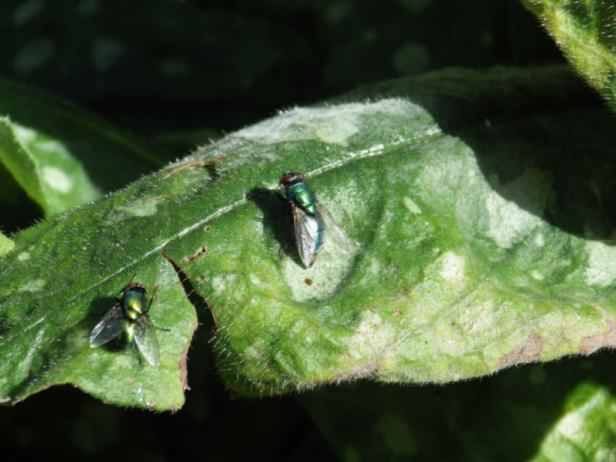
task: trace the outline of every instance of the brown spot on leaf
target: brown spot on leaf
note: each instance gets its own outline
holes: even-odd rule
[[[187,378],[187,350],[182,356],[179,361],[178,365],[180,372],[180,377],[183,389],[184,391],[190,390],[190,386],[188,385]]]
[[[583,354],[588,355],[603,347],[616,346],[616,320],[607,320],[608,327],[607,330],[600,334],[584,337],[581,342],[580,351]]]
[[[313,282],[314,281],[310,278],[305,278],[304,282],[305,282],[306,285],[311,286]]]
[[[514,365],[537,361],[540,357],[543,350],[543,338],[539,335],[533,332],[528,338],[525,344],[502,357],[498,362],[498,367],[502,368]]]
[[[205,168],[208,172],[212,180],[217,180],[220,176],[218,169],[218,163],[224,159],[224,155],[219,155],[209,159],[192,159],[169,167],[163,177],[165,179],[182,171],[198,168]]]
[[[182,260],[183,263],[191,263],[195,260],[202,257],[207,255],[208,251],[208,248],[205,244],[198,249],[191,255],[183,257]]]

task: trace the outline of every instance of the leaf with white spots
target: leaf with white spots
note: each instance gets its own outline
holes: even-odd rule
[[[0,120],[0,161],[33,200],[38,203],[45,212],[50,215],[61,212],[67,209],[94,200],[101,194],[92,183],[78,160],[71,156],[66,147],[61,143],[4,118]]]
[[[0,80],[0,170],[7,173],[18,186],[49,216],[99,198],[103,193],[121,187],[140,174],[161,164],[142,147],[94,116],[64,102],[27,87]]]
[[[480,72],[454,69],[366,89],[321,106],[293,109],[227,136],[97,202],[54,217],[15,236],[15,249],[4,257],[0,272],[0,325],[8,326],[0,335],[0,394],[13,402],[54,383],[72,383],[113,402],[144,406],[141,392],[157,372],[129,367],[133,351],[90,350],[81,340],[101,317],[88,309],[101,297],[113,297],[137,272],[136,281],[173,261],[194,302],[195,292],[207,300],[215,326],[214,347],[225,383],[241,392],[272,394],[362,378],[395,383],[452,382],[492,373],[513,365],[590,352],[616,343],[616,275],[609,264],[616,224],[604,210],[610,210],[616,168],[611,151],[614,126],[607,111],[590,106],[587,89],[562,67],[535,70],[498,68]],[[279,176],[286,171],[303,171],[319,202],[326,225],[324,245],[313,266],[307,269],[298,261],[290,207],[278,191]],[[168,337],[161,333],[161,364],[181,364],[189,336],[188,310],[181,313]],[[63,365],[90,362],[92,369],[68,375]],[[168,317],[181,305],[162,303],[155,312]],[[581,119],[592,128],[593,144],[579,129]],[[112,387],[102,371],[108,368],[118,372]],[[151,276],[144,282],[150,287],[157,281]],[[180,294],[179,280],[171,283]]]

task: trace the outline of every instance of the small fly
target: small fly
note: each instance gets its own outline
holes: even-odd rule
[[[145,287],[138,283],[129,283],[122,291],[121,295],[112,307],[91,331],[89,339],[91,348],[97,347],[107,343],[124,333],[129,344],[136,344],[138,350],[149,365],[156,367],[160,364],[160,349],[154,326],[150,320],[148,314],[155,296],[147,300]]]
[[[302,173],[290,172],[283,175],[280,179],[279,183],[284,196],[290,204],[293,218],[295,239],[298,253],[305,268],[311,267],[314,263],[318,254],[324,243],[325,224],[315,195],[305,182]]]

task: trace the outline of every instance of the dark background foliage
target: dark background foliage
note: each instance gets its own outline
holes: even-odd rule
[[[196,145],[291,106],[311,104],[365,84],[450,66],[482,68],[498,64],[524,66],[563,61],[558,51],[536,21],[517,2],[488,0],[461,2],[438,0],[227,1],[117,0],[5,0],[0,6],[0,75],[54,92],[153,142],[162,164],[187,153]],[[40,394],[13,408],[0,408],[0,450],[5,461],[61,456],[64,460],[108,460],[118,457],[157,461],[198,456],[213,460],[241,460],[263,458],[271,460],[332,460],[341,455],[352,461],[355,456],[335,443],[364,437],[362,431],[380,417],[355,410],[368,395],[373,400],[399,398],[410,413],[417,412],[413,448],[399,451],[401,461],[414,454],[424,460],[458,460],[478,446],[488,430],[507,430],[504,419],[517,416],[521,442],[516,449],[484,451],[484,456],[514,460],[531,454],[568,386],[567,379],[547,381],[536,399],[547,413],[532,425],[524,425],[525,391],[510,385],[532,373],[559,377],[570,373],[566,363],[506,371],[495,378],[462,384],[399,388],[362,384],[278,398],[238,400],[218,383],[208,349],[209,327],[203,324],[198,331],[189,358],[189,390],[185,407],[175,415],[158,415],[107,406],[69,388],[59,388]],[[5,228],[18,229],[41,217],[35,207],[2,208]],[[510,398],[501,403],[501,413],[481,405],[487,395],[510,392]],[[331,427],[340,431],[344,438],[331,438]],[[386,440],[374,441],[373,456]],[[143,172],[157,167],[144,164]],[[556,398],[543,400],[542,393]],[[484,417],[473,415],[480,408]]]

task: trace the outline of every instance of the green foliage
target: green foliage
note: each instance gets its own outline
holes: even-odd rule
[[[210,306],[215,323],[219,367],[228,385],[244,391],[270,394],[327,383],[369,378],[387,382],[449,382],[491,373],[519,363],[549,360],[573,353],[587,354],[611,343],[616,278],[612,247],[600,238],[613,224],[588,210],[601,204],[615,176],[603,151],[612,129],[604,112],[591,109],[585,113],[594,130],[595,145],[581,145],[573,128],[579,116],[570,112],[571,103],[587,94],[562,68],[530,71],[498,68],[486,73],[452,70],[363,90],[341,100],[364,101],[370,93],[388,96],[371,102],[350,102],[290,111],[232,134],[102,200],[16,234],[16,248],[3,260],[0,313],[4,324],[0,392],[5,400],[16,401],[55,383],[72,383],[108,402],[161,409],[179,406],[182,392],[182,364],[194,326],[194,314],[166,256]],[[152,312],[155,323],[172,329],[161,335],[163,366],[135,371],[134,350],[89,349],[87,332],[113,303],[113,296],[131,279],[162,289]],[[288,170],[304,171],[327,213],[326,245],[312,268],[305,270],[299,265],[293,244],[289,208],[275,188],[279,175]],[[516,101],[520,116],[499,118],[499,108]],[[560,158],[558,145],[574,150],[570,161]],[[536,111],[547,104],[552,112]]]
[[[582,76],[615,107],[616,103],[616,82],[614,78],[616,74],[616,36],[614,29],[616,22],[616,10],[611,2],[599,0],[522,0],[523,4],[538,17],[571,62]]]
[[[141,142],[126,135],[99,118],[64,101],[28,87],[5,80],[0,80],[0,113],[11,118],[2,120],[0,163],[35,202],[40,204],[46,214],[53,214],[87,202],[101,194],[118,188],[133,180],[139,174],[161,165],[154,151],[143,147]]]
[[[47,214],[51,215],[91,201],[99,197],[100,193],[87,176],[82,167],[80,162],[73,157],[62,143],[12,122],[8,118],[0,119],[0,160],[7,170],[34,201],[38,203]]]

